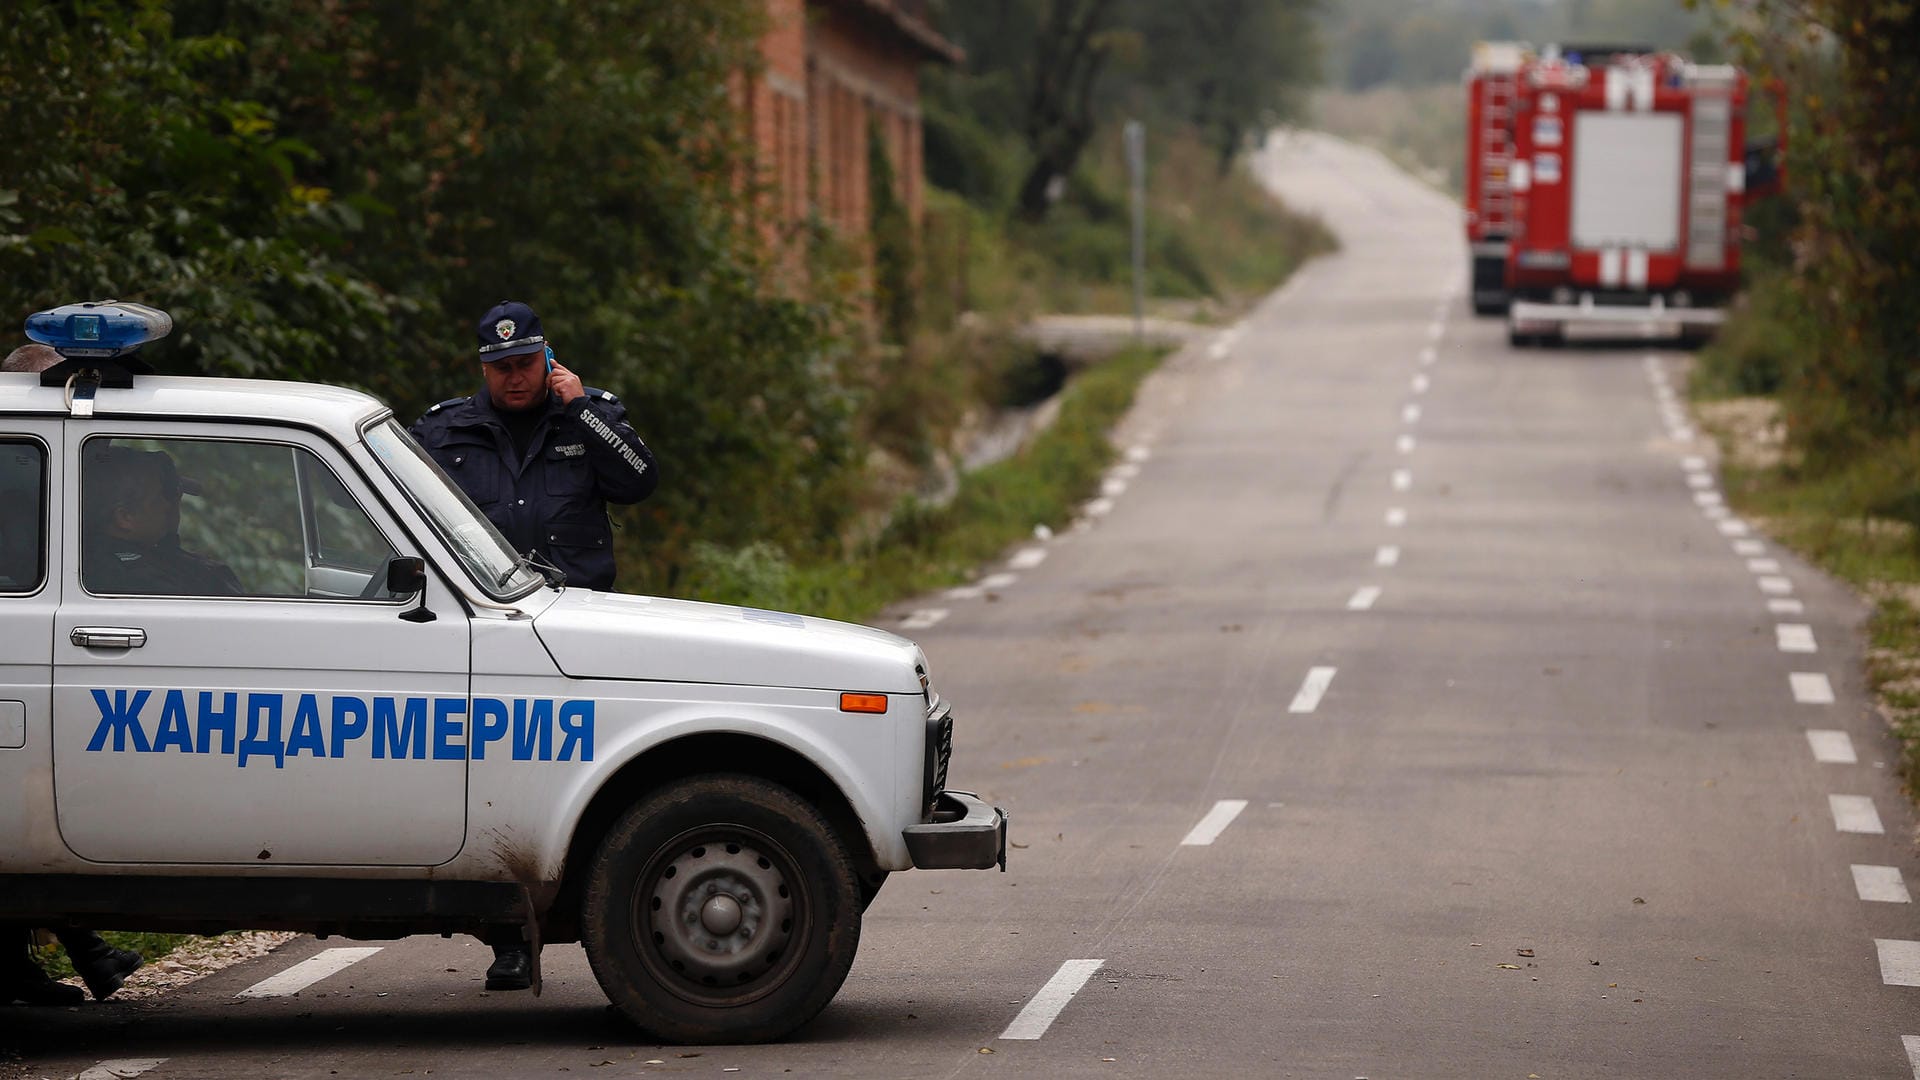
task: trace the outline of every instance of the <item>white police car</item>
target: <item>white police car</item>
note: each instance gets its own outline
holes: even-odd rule
[[[581,941],[604,991],[626,1017],[670,1042],[777,1039],[814,1017],[837,992],[854,958],[864,909],[891,870],[1004,866],[1006,815],[965,793],[944,790],[952,725],[914,643],[874,629],[781,613],[551,587],[424,455],[383,403],[353,391],[303,384],[152,376],[127,352],[171,328],[167,315],[131,304],[70,305],[29,319],[29,335],[69,357],[45,373],[0,375],[0,920],[193,932],[272,927],[367,938],[522,927],[539,943]]]

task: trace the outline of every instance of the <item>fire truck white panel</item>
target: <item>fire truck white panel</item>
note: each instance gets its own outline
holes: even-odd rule
[[[1571,238],[1574,248],[1593,249],[1616,247],[1671,252],[1680,245],[1683,153],[1683,122],[1680,114],[1652,112],[1582,112],[1574,115]]]

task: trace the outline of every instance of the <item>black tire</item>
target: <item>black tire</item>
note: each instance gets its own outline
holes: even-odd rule
[[[823,814],[778,784],[746,776],[718,774],[690,778],[650,795],[625,811],[604,837],[590,867],[581,913],[581,939],[596,978],[616,1009],[633,1023],[669,1044],[766,1042],[781,1038],[813,1019],[834,998],[853,962],[860,934],[862,897],[847,851]]]
[[[1475,315],[1485,317],[1504,317],[1508,312],[1510,302],[1504,298],[1494,299],[1476,296],[1472,304],[1472,309]]]
[[[1510,323],[1507,335],[1509,346],[1513,348],[1526,348],[1536,343],[1533,335],[1520,331]]]

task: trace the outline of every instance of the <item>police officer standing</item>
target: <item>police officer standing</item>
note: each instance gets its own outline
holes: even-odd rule
[[[477,329],[483,386],[477,394],[436,404],[412,427],[412,434],[520,552],[534,552],[565,573],[567,584],[609,591],[616,580],[607,503],[632,504],[646,498],[658,484],[654,456],[627,421],[625,409],[611,392],[584,386],[575,373],[553,360],[538,315],[525,303],[503,300],[480,320]]]
[[[483,387],[474,395],[438,403],[411,428],[412,435],[522,553],[534,552],[564,573],[568,585],[611,590],[616,573],[606,503],[631,504],[646,498],[657,485],[656,459],[627,421],[625,409],[611,392],[584,386],[574,373],[554,360],[537,314],[525,302],[501,301],[476,326]],[[487,990],[526,989],[531,981],[531,954],[518,933],[488,938],[496,955],[485,980]]]

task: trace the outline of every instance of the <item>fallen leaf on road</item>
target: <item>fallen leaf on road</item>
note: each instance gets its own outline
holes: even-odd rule
[[[978,1051],[979,1054],[993,1054],[997,1052],[991,1048],[982,1047]]]
[[[1516,950],[1517,956],[1531,958],[1535,956],[1534,950],[1530,948],[1521,948]]]
[[[1518,964],[1516,965],[1508,963],[1501,963],[1497,965],[1497,968],[1504,970],[1521,970]]]
[[[1632,902],[1636,905],[1644,905],[1648,902],[1644,898],[1638,897],[1634,897]]]
[[[1010,847],[1017,849],[1028,849],[1031,845],[1017,842],[1010,842]]]

